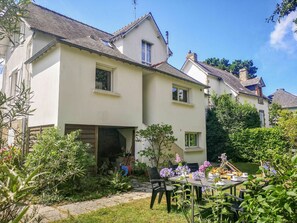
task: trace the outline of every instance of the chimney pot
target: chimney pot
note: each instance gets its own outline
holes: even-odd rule
[[[249,80],[248,79],[248,72],[246,68],[243,68],[239,70],[239,78],[241,82]]]
[[[186,59],[190,59],[194,61],[195,62],[199,61],[198,60],[197,55],[196,53],[192,53],[190,49],[186,57]]]

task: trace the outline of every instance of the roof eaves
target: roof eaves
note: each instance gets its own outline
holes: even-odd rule
[[[58,42],[56,39],[52,41],[40,50],[27,60],[23,63],[25,64],[29,64],[33,62],[40,57],[50,49],[58,43]]]

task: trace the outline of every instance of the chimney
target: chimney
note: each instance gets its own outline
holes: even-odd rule
[[[186,59],[190,59],[194,61],[195,62],[197,62],[197,54],[196,53],[192,53],[190,49],[186,57]]]
[[[241,82],[247,81],[248,79],[248,72],[246,68],[243,68],[239,70],[239,78]]]

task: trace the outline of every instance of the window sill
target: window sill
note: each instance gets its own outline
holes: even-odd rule
[[[118,97],[122,96],[118,93],[110,91],[102,90],[98,89],[94,89],[93,92],[94,93],[98,94],[107,95]]]
[[[172,103],[175,104],[187,106],[192,107],[194,107],[194,104],[186,102],[183,102],[172,100]]]
[[[192,147],[190,148],[185,148],[185,152],[187,153],[188,152],[200,152],[205,150],[205,149],[198,147]]]

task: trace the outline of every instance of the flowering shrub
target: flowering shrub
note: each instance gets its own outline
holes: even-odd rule
[[[203,163],[199,168],[199,172],[207,172],[208,169],[209,171],[212,167],[211,163],[208,161],[204,161],[204,165]]]
[[[181,166],[179,165],[176,169],[175,171],[178,176],[179,174],[179,176],[184,174],[188,174],[192,171],[190,169],[187,165]]]
[[[197,180],[203,177],[201,173],[202,172],[196,171],[192,173],[192,178],[195,180]]]
[[[163,179],[164,178],[173,177],[175,174],[173,170],[171,169],[173,168],[163,168],[162,170],[161,168],[160,175]]]
[[[21,150],[19,148],[12,146],[8,146],[10,147],[5,147],[0,149],[0,164],[4,164],[3,163],[16,165],[18,166],[20,162]]]

